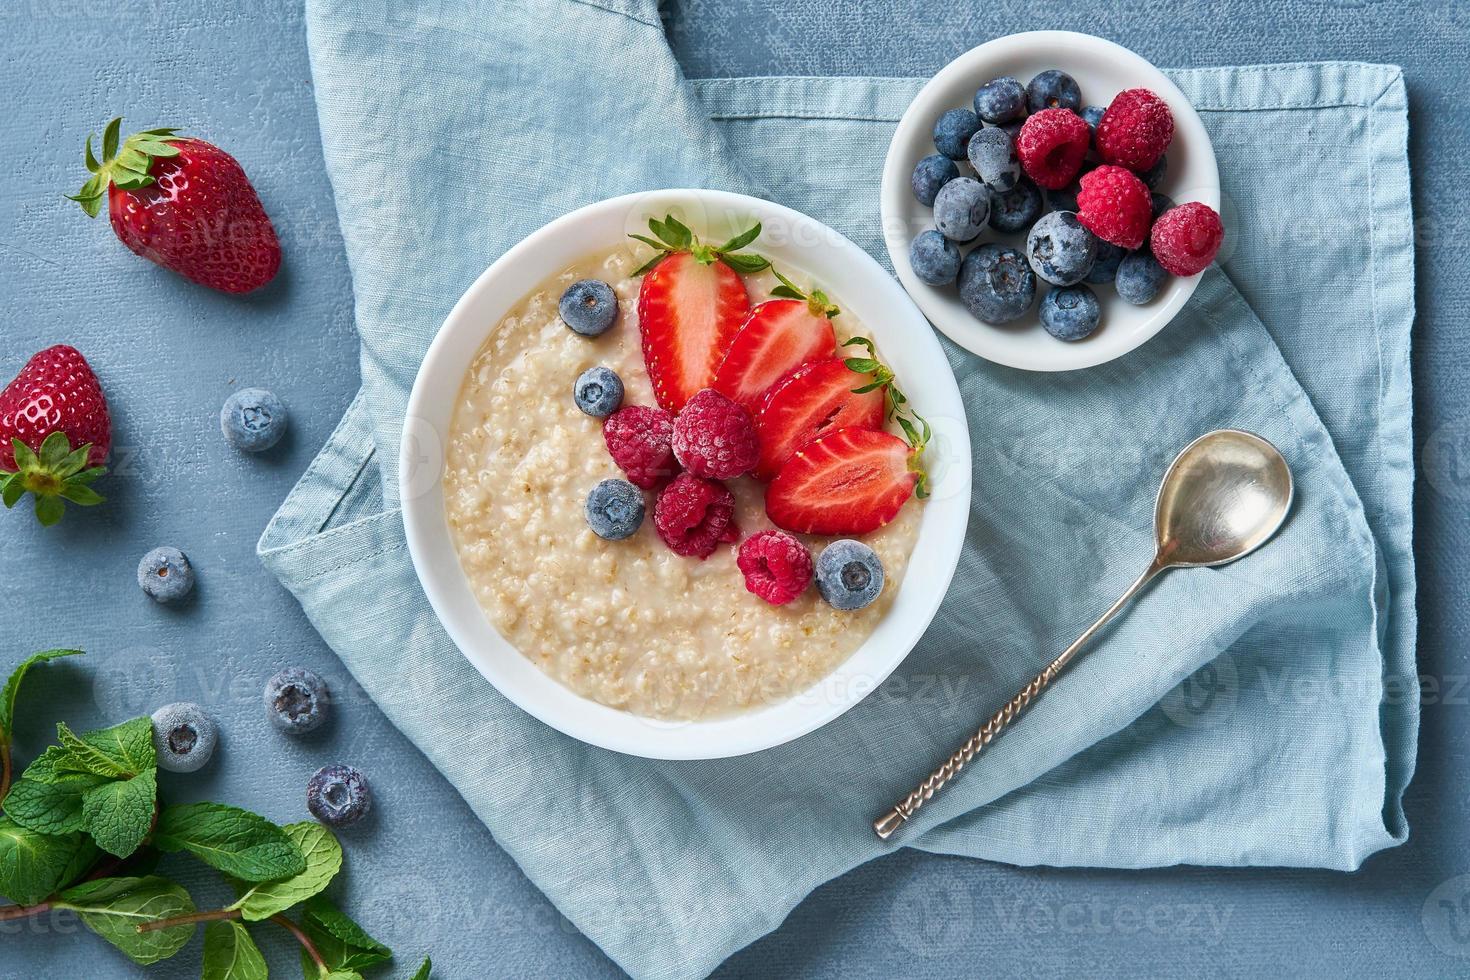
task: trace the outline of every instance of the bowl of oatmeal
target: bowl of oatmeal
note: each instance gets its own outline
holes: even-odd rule
[[[404,525],[412,559],[429,601],[452,640],[483,676],[514,704],[563,733],[604,748],[650,758],[717,758],[753,752],[792,740],[837,717],[880,684],[906,656],[931,621],[955,569],[969,514],[971,456],[963,406],[951,369],[931,328],[898,284],[871,257],[825,224],[774,203],[722,191],[670,190],[620,197],[584,207],[544,226],[498,259],[457,302],[427,353],[410,397],[400,461]],[[621,407],[693,417],[673,388],[692,374],[689,342],[662,355],[659,310],[638,299],[661,256],[661,230],[705,262],[694,269],[671,293],[686,305],[702,301],[700,273],[727,263],[717,243],[727,244],[758,223],[759,235],[735,248],[719,283],[751,306],[792,294],[828,317],[837,359],[902,388],[897,400],[880,387],[881,416],[859,433],[845,427],[760,464],[767,473],[693,482],[725,496],[719,540],[689,545],[669,530],[671,484],[691,481],[691,473],[648,475],[634,492],[626,460],[615,460],[603,418],[580,408],[572,389],[588,369],[610,369],[623,383]],[[876,596],[849,610],[829,594],[830,577],[776,601],[753,591],[740,559],[751,536],[776,532],[818,560],[834,539],[858,539],[883,570]],[[609,479],[645,499],[645,518],[614,541],[591,525],[588,493]],[[573,283],[605,283],[617,308],[612,326],[596,336],[570,329],[559,304]],[[828,455],[891,452],[900,460],[875,491],[847,470],[822,471]],[[749,355],[756,368],[792,353],[774,341]],[[686,312],[675,324],[698,336],[707,324]]]

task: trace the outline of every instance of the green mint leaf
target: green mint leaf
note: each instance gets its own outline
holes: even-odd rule
[[[429,980],[432,969],[432,963],[431,958],[427,956],[413,976],[410,980]]]
[[[23,778],[43,782],[53,782],[77,774],[93,775],[79,768],[68,752],[59,746],[50,746],[24,770]]]
[[[81,846],[81,836],[75,833],[59,836],[41,834],[21,826],[8,817],[0,815],[0,894],[18,905],[31,905],[43,901],[61,884],[69,870],[76,850]]]
[[[362,974],[353,970],[345,969],[332,970],[321,980],[364,980]]]
[[[735,271],[745,274],[752,274],[769,267],[770,263],[766,258],[750,253],[734,253],[721,255],[721,259]]]
[[[230,907],[240,909],[244,919],[251,921],[265,920],[306,900],[324,890],[341,868],[343,855],[340,845],[329,829],[313,820],[286,825],[281,828],[300,850],[306,861],[306,870],[289,878],[255,885]]]
[[[56,649],[36,653],[27,658],[11,673],[0,693],[0,745],[10,745],[15,708],[21,683],[30,669],[38,664],[64,657],[82,655],[82,650]],[[18,474],[14,482],[19,483]]]
[[[77,882],[91,870],[101,856],[101,852],[92,840],[84,834],[79,834],[77,847],[57,886],[57,890],[69,887]]]
[[[165,808],[160,815],[154,834],[154,845],[166,852],[187,851],[204,862],[233,877],[249,882],[270,881],[300,874],[306,870],[306,860],[301,850],[283,829],[255,813],[227,805],[206,802]]]
[[[334,906],[324,895],[317,894],[304,904],[301,926],[331,969],[361,970],[390,959],[393,953],[388,947],[371,937],[358,925]],[[315,970],[308,958],[303,961]]]
[[[189,941],[196,929],[193,923],[142,933],[136,932],[136,926],[147,921],[189,914],[195,911],[194,904],[183,887],[160,877],[104,878],[78,885],[61,892],[56,906],[77,911],[85,925],[140,965],[148,965],[173,955]]]
[[[4,812],[17,824],[38,833],[56,835],[73,833],[84,829],[82,798],[84,793],[107,782],[107,778],[87,773],[64,773],[50,781],[23,777],[14,783],[4,802]]]
[[[152,825],[157,799],[156,769],[150,768],[129,779],[107,782],[86,791],[82,797],[82,818],[84,827],[101,849],[118,857],[129,857],[147,836]]]
[[[762,229],[762,225],[758,222],[752,227],[737,235],[718,247],[716,251],[723,253],[736,251],[753,242],[759,235]]]
[[[133,776],[156,766],[156,752],[153,744],[151,721],[146,715],[113,727],[76,736],[64,723],[58,723],[58,740],[76,763],[86,771],[109,777]]]
[[[266,980],[268,973],[266,962],[246,928],[240,922],[231,920],[210,923],[205,930],[201,980]]]

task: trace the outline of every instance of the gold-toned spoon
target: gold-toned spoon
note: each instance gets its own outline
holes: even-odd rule
[[[1290,470],[1280,452],[1265,439],[1247,432],[1226,429],[1209,432],[1188,445],[1174,460],[1162,480],[1155,507],[1156,552],[1150,565],[1103,615],[1008,702],[935,771],[901,801],[872,824],[877,836],[886,840],[954,777],[1064,671],[1084,645],[1159,573],[1168,569],[1216,566],[1231,562],[1259,548],[1281,527],[1293,499],[1293,483]]]

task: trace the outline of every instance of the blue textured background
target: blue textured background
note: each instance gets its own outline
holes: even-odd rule
[[[431,950],[444,977],[616,975],[617,970],[533,889],[444,782],[358,693],[290,599],[253,558],[257,533],[350,401],[357,375],[350,286],[319,146],[300,11],[295,0],[123,0],[107,11],[79,0],[13,0],[0,8],[1,74],[9,117],[0,187],[0,373],[8,378],[34,350],[71,341],[92,359],[114,407],[117,475],[105,481],[109,504],[44,533],[22,514],[2,515],[4,660],[62,643],[87,647],[90,661],[39,670],[21,714],[19,754],[38,752],[57,716],[82,726],[118,720],[182,698],[206,704],[225,731],[220,756],[203,774],[164,780],[171,799],[212,798],[249,805],[282,822],[304,817],[302,786],[312,769],[337,759],[364,767],[380,798],[378,817],[347,835],[348,869],[337,887],[350,912],[401,954],[400,975]],[[1470,500],[1470,390],[1462,380],[1470,259],[1462,198],[1467,181],[1466,54],[1470,13],[1462,4],[1366,0],[1150,4],[1133,12],[1099,12],[1094,2],[994,0],[980,9],[924,0],[900,17],[886,4],[688,0],[668,6],[670,33],[688,74],[926,74],[987,37],[1029,28],[1071,28],[1109,36],[1168,66],[1342,58],[1403,64],[1412,98],[1411,155],[1420,246],[1414,359],[1420,475],[1416,508],[1424,704],[1419,771],[1406,799],[1413,835],[1407,846],[1374,857],[1361,872],[1171,870],[1136,873],[1013,868],[900,852],[818,890],[779,931],[728,961],[721,976],[851,976],[1068,973],[1446,975],[1470,970],[1470,834],[1463,767],[1470,750],[1465,501]],[[287,258],[280,279],[261,294],[236,300],[194,287],[134,257],[60,195],[81,185],[81,138],[120,111],[130,126],[175,125],[230,149],[250,173],[282,236]],[[143,975],[65,914],[0,925],[0,978]],[[299,743],[277,736],[263,721],[258,692],[265,676],[289,662],[313,666],[332,680],[344,705],[330,729]],[[262,458],[240,457],[222,443],[214,417],[233,386],[271,386],[292,406],[294,428],[286,443]],[[163,542],[184,548],[201,571],[197,598],[182,609],[157,608],[136,590],[132,569],[145,549]],[[197,976],[198,944],[146,975]],[[292,948],[262,929],[280,976],[296,975]],[[182,861],[173,866],[204,903],[210,879]]]

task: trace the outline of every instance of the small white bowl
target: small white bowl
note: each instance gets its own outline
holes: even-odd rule
[[[1093,335],[1079,342],[1057,341],[1041,327],[1037,310],[1047,285],[1038,281],[1037,301],[1026,316],[1009,324],[991,325],[978,320],[960,301],[956,286],[933,287],[918,280],[910,270],[909,247],[915,235],[933,226],[932,210],[915,200],[909,183],[915,164],[934,152],[933,125],[948,108],[971,108],[976,88],[994,78],[1010,75],[1025,84],[1038,73],[1056,67],[1076,79],[1085,105],[1107,106],[1120,90],[1147,87],[1167,102],[1174,116],[1175,133],[1167,155],[1167,174],[1158,190],[1179,203],[1198,201],[1220,210],[1220,189],[1217,165],[1210,138],[1195,110],[1177,86],[1143,57],[1106,39],[1074,32],[1040,31],[1010,35],[982,44],[952,61],[922,88],[898,124],[885,161],[880,197],[885,243],[900,280],[931,322],[956,343],[993,362],[1034,371],[1064,371],[1089,367],[1117,358],[1144,343],[1172,320],[1196,288],[1199,277],[1169,277],[1159,295],[1149,304],[1137,307],[1120,299],[1110,285],[1093,286],[1102,308],[1102,325]],[[974,244],[995,240],[1024,251],[1025,232],[1006,236],[988,230]]]
[[[932,620],[956,566],[968,519],[971,479],[968,427],[955,379],[937,338],[908,297],[875,260],[837,232],[791,209],[743,195],[703,190],[668,190],[625,196],[590,205],[555,220],[510,249],[472,284],[450,313],[421,365],[409,402],[400,459],[403,517],[409,550],[424,591],[449,636],[480,673],[513,703],[557,730],[597,746],[647,758],[694,759],[734,756],[782,744],[831,721],[880,684],[908,653]],[[466,370],[488,335],[509,310],[542,282],[591,253],[632,245],[625,234],[646,231],[648,218],[675,213],[705,241],[721,242],[758,219],[764,232],[750,250],[767,256],[782,270],[798,270],[820,285],[868,330],[903,384],[915,410],[930,421],[936,433],[925,456],[933,490],[924,507],[914,552],[890,611],[863,645],[825,679],[793,698],[736,716],[684,724],[653,721],[585,699],[542,672],[497,632],[478,604],[461,567],[446,520],[442,481],[446,436]]]

